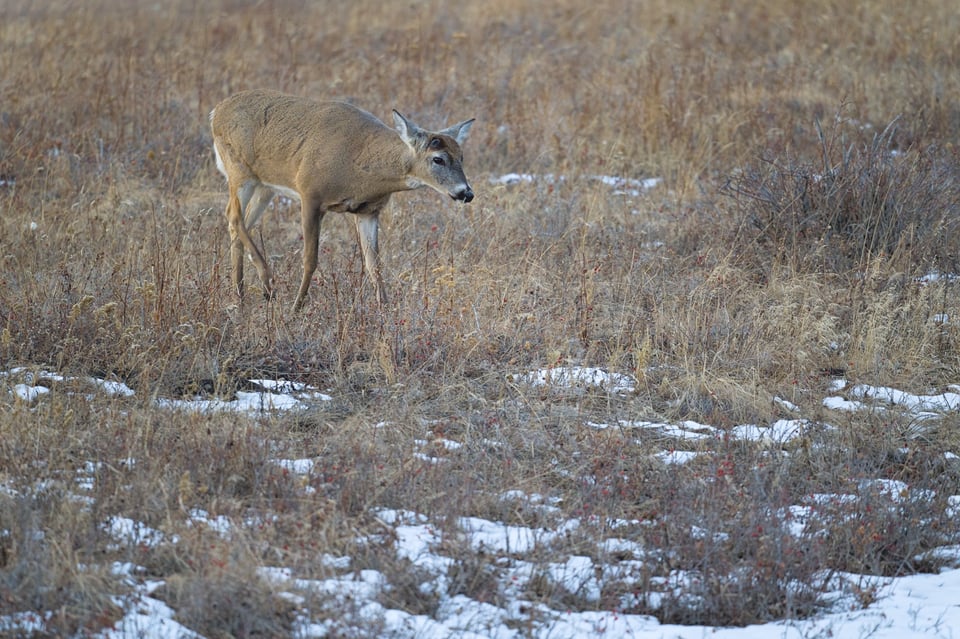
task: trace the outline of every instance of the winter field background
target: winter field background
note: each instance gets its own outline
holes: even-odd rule
[[[952,637],[960,633],[960,283],[960,38],[960,16],[950,1],[833,3],[551,2],[155,3],[5,2],[0,14],[0,636],[95,637]],[[462,206],[429,191],[397,195],[385,217],[381,241],[390,303],[380,312],[362,281],[359,251],[345,216],[326,217],[318,272],[302,315],[289,312],[300,274],[299,211],[278,199],[255,236],[271,257],[279,286],[276,300],[264,302],[252,272],[242,307],[229,287],[225,184],[214,168],[206,114],[225,95],[254,86],[350,100],[384,118],[396,107],[429,128],[477,117],[463,151],[476,199]]]

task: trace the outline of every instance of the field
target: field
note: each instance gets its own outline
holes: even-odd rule
[[[699,636],[763,623],[759,636],[884,636],[949,636],[957,612],[882,614],[891,584],[928,575],[957,583],[960,537],[960,17],[953,0],[834,2],[488,0],[484,2],[162,2],[9,0],[0,4],[0,636],[441,637]],[[378,310],[347,213],[324,219],[319,267],[302,313],[290,311],[300,279],[302,242],[297,205],[278,198],[254,236],[270,257],[279,291],[267,302],[252,267],[242,305],[230,284],[225,182],[214,166],[208,113],[225,96],[255,86],[353,102],[388,122],[393,107],[430,129],[475,117],[463,161],[477,199],[462,205],[427,189],[395,195],[380,227],[388,305]]]

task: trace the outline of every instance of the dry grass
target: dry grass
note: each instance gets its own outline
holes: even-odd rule
[[[910,428],[852,416],[822,442],[771,463],[762,451],[739,445],[674,473],[639,453],[629,434],[584,430],[584,420],[693,419],[723,427],[777,418],[776,395],[819,417],[827,372],[920,392],[957,381],[960,344],[952,319],[960,315],[954,281],[915,282],[926,271],[957,272],[960,189],[960,20],[953,2],[774,3],[592,2],[369,3],[99,2],[3,3],[0,27],[0,363],[121,379],[138,391],[134,399],[87,399],[76,389],[57,387],[36,405],[0,398],[0,510],[0,612],[53,609],[57,631],[70,633],[111,623],[123,585],[104,568],[110,560],[132,560],[167,580],[165,598],[192,627],[244,636],[282,634],[292,614],[252,574],[257,565],[296,565],[304,575],[327,575],[316,553],[349,554],[397,580],[390,605],[428,613],[430,602],[416,599],[416,574],[383,549],[356,546],[357,533],[377,533],[373,507],[400,507],[451,520],[467,514],[529,523],[540,515],[507,509],[497,496],[507,488],[561,496],[564,514],[659,520],[645,543],[673,546],[677,554],[650,569],[651,589],[679,565],[704,570],[704,607],[695,615],[678,600],[655,613],[675,622],[743,623],[810,612],[817,601],[812,587],[784,609],[782,589],[824,567],[889,574],[917,569],[910,558],[941,539],[927,530],[930,513],[909,513],[904,530],[857,512],[871,530],[854,536],[837,529],[823,548],[792,548],[781,533],[705,543],[690,528],[778,530],[777,509],[864,476],[910,477],[911,485],[935,488],[958,473],[935,460],[958,440],[945,426],[908,461],[896,457]],[[478,199],[463,209],[426,192],[395,197],[382,240],[390,305],[380,317],[361,285],[360,256],[346,219],[328,216],[317,277],[303,315],[288,313],[300,271],[298,212],[278,205],[262,232],[280,284],[277,302],[263,303],[253,289],[240,309],[228,285],[225,188],[213,165],[206,113],[227,94],[253,86],[352,99],[383,117],[395,106],[429,127],[477,117],[464,153]],[[290,378],[332,390],[338,407],[304,417],[244,418],[172,414],[152,407],[157,396],[233,394],[249,376]],[[597,393],[557,397],[515,384],[511,374],[562,362],[635,374],[639,390],[627,398]],[[216,547],[186,523],[192,507],[242,520],[254,512],[277,515],[234,548]],[[111,516],[129,516],[182,539],[174,546],[117,548],[100,525]],[[465,444],[442,467],[415,463],[410,446],[425,430]],[[450,578],[462,592],[493,599],[489,566],[466,554]],[[322,459],[309,492],[269,460],[284,454]],[[665,178],[648,195],[616,195],[593,175]],[[75,474],[97,461],[87,507],[70,496]],[[488,179],[514,170],[566,179],[495,185]],[[545,583],[529,596],[551,603],[563,595]],[[564,598],[564,606],[599,605]]]

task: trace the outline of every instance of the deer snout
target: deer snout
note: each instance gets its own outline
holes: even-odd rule
[[[451,195],[455,200],[461,201],[467,203],[471,202],[474,198],[474,194],[472,190],[468,185],[462,189]]]

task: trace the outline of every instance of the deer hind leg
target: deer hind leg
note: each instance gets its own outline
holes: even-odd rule
[[[238,296],[242,301],[244,295],[243,270],[244,247],[241,237],[241,229],[243,229],[242,207],[236,189],[231,188],[225,213],[228,221],[230,239],[231,271],[233,284]]]
[[[303,273],[301,282],[293,309],[294,312],[298,312],[303,308],[312,277],[317,268],[320,230],[325,211],[308,199],[303,198],[301,204],[301,219],[304,242],[303,263]]]
[[[250,200],[244,207],[244,224],[249,234],[259,223],[264,211],[274,197],[274,191],[265,185],[261,184],[256,186]],[[264,295],[269,299],[274,294],[273,281],[262,236],[261,237],[260,255],[262,260],[265,272],[258,267],[258,272],[265,288]],[[256,258],[253,259],[256,265]],[[251,242],[255,241],[251,237]]]
[[[274,196],[274,191],[269,187],[260,183],[254,189],[249,201],[244,207],[245,213],[244,220],[247,230],[251,230],[258,225],[264,211]]]
[[[382,280],[378,241],[379,217],[380,210],[370,213],[356,214],[355,219],[361,250],[363,255],[365,276],[371,278],[374,283],[378,307],[382,309],[387,300],[384,284]]]
[[[245,248],[257,270],[264,287],[264,295],[268,298],[272,295],[273,287],[272,274],[262,252],[249,235],[247,220],[257,221],[270,198],[271,192],[267,187],[252,181],[248,181],[238,188],[232,185],[226,213],[228,220],[231,239],[231,256],[234,285],[241,299],[243,295],[243,253]],[[249,207],[252,201],[253,207]]]

